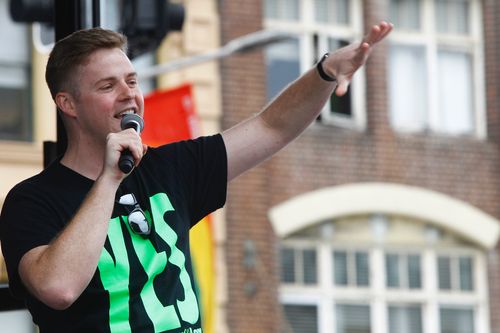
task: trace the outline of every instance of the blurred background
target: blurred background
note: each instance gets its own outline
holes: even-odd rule
[[[179,87],[189,86],[190,107],[196,113],[196,125],[190,136],[215,134],[258,112],[290,82],[312,67],[324,53],[360,39],[372,25],[386,19],[396,26],[386,42],[378,46],[365,67],[356,74],[346,97],[332,97],[316,121],[297,139],[276,156],[229,184],[227,206],[211,216],[207,241],[213,255],[209,259],[212,280],[206,285],[205,332],[230,333],[267,332],[324,333],[500,333],[500,260],[498,247],[500,204],[500,2],[493,0],[202,0],[164,1],[184,7],[185,13],[182,29],[171,29],[139,46],[131,56],[142,79],[141,86],[148,97],[163,91],[170,100]],[[14,23],[10,15],[8,0],[0,0],[0,189],[0,205],[12,185],[42,170],[44,163],[44,142],[57,142],[56,112],[44,80],[45,63],[54,39],[54,27],[46,23]],[[8,294],[6,268],[0,259],[0,324],[2,332],[36,332],[28,312]],[[116,30],[139,22],[124,21],[124,1],[100,1],[100,25]],[[282,33],[288,37],[226,53],[220,52],[229,42],[262,30]],[[160,69],[159,64],[174,64],[183,59],[186,65]],[[90,1],[81,1],[81,6],[90,6]],[[170,119],[165,109],[165,122]]]

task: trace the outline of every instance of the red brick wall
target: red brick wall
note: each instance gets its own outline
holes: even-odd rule
[[[488,129],[488,136],[495,145],[495,150],[498,150],[498,143],[500,143],[500,67],[499,63],[500,59],[500,4],[495,0],[483,0],[484,37],[485,39],[485,63],[486,89],[485,93],[487,105]],[[499,248],[497,244],[496,250],[492,252],[488,259],[489,276],[491,332],[496,333],[500,332],[500,290],[500,261]],[[493,201],[493,207],[492,212],[497,218],[500,214],[500,207],[498,197],[492,197],[489,202]],[[496,176],[493,180],[497,189],[500,175],[499,166],[497,162],[496,164],[491,166]],[[484,164],[485,155],[478,158],[479,164]]]
[[[500,219],[500,159],[498,143],[500,139],[500,91],[499,87],[500,77],[500,5],[494,0],[484,0],[484,22],[486,69],[488,139],[484,141],[468,138],[450,138],[433,135],[402,135],[390,129],[388,117],[387,78],[387,44],[377,48],[366,66],[366,79],[367,130],[362,132],[318,124],[311,125],[303,135],[272,159],[230,183],[226,208],[227,216],[227,252],[229,301],[227,318],[231,333],[280,331],[280,310],[277,299],[277,285],[276,240],[266,214],[271,207],[299,194],[325,187],[348,183],[378,181],[412,185],[440,192],[467,202]],[[223,103],[223,128],[227,128],[259,111],[265,103],[265,72],[262,52],[229,57],[221,63]],[[221,33],[223,43],[241,35],[262,29],[261,1],[228,0],[220,1]],[[492,332],[500,332],[500,263],[500,254],[489,256]],[[369,26],[388,16],[386,12],[388,0],[364,1],[364,26]],[[256,245],[256,267],[252,269],[244,268],[244,243],[249,240]],[[246,293],[245,288],[256,287],[255,293]]]
[[[231,183],[228,190],[228,201],[226,205],[227,229],[227,249],[226,254],[228,269],[228,298],[227,317],[230,333],[255,332],[278,332],[280,307],[277,298],[277,283],[275,254],[274,250],[275,238],[266,214],[269,208],[269,201],[267,187],[269,179],[265,166],[250,171]],[[263,55],[259,52],[253,52],[248,54],[233,56],[221,63],[223,100],[223,128],[227,128],[259,111],[265,103],[265,72]],[[231,1],[220,1],[221,32],[223,43],[242,35],[262,29],[262,9],[260,1]],[[244,244],[249,241],[256,246],[256,263],[255,268],[248,269],[244,267]]]

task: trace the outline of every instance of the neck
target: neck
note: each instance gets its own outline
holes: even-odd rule
[[[103,163],[103,159],[105,155],[105,147],[94,142],[90,143],[84,142],[81,140],[76,141],[68,140],[68,147],[61,161],[63,165],[84,176],[90,179],[96,180],[102,171]]]

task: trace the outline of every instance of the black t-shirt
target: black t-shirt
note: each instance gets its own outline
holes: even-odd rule
[[[58,332],[133,332],[201,332],[201,315],[195,291],[189,247],[189,229],[206,215],[225,205],[227,178],[227,161],[225,148],[221,135],[215,135],[149,149],[139,165],[122,183],[117,192],[117,198],[127,194],[133,194],[147,219],[152,225],[152,233],[146,237],[131,231],[128,221],[130,207],[116,202],[110,221],[107,238],[95,273],[91,281],[78,300],[65,310],[57,311],[47,306],[28,293],[20,280],[17,269],[20,260],[26,252],[38,246],[49,244],[72,218],[92,186],[95,182],[63,166],[58,160],[39,174],[16,185],[9,193],[5,201],[0,219],[0,233],[2,249],[7,265],[10,287],[14,294],[24,298],[35,323],[39,325],[41,333]]]

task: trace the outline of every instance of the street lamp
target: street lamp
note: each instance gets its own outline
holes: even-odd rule
[[[174,60],[147,68],[140,70],[138,74],[141,79],[146,79],[194,65],[205,62],[226,57],[236,53],[240,53],[259,48],[295,37],[295,35],[289,32],[273,30],[261,30],[240,37],[232,40],[220,48],[195,55]]]

